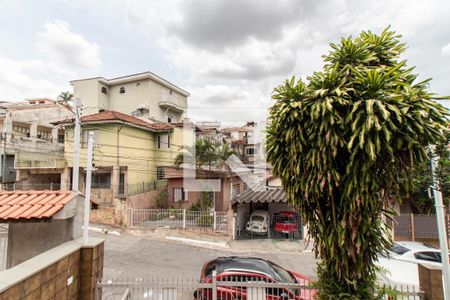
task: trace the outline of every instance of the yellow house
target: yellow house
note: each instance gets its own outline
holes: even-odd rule
[[[151,123],[135,117],[114,111],[104,111],[93,115],[82,116],[81,121],[80,167],[79,190],[84,194],[85,180],[85,173],[88,138],[90,132],[92,132],[95,143],[93,154],[93,165],[91,199],[99,208],[114,208],[114,212],[122,211],[122,220],[112,223],[119,223],[124,222],[125,208],[130,207],[139,208],[150,207],[153,199],[158,194],[158,189],[166,186],[163,166],[173,165],[175,158],[181,151],[183,140],[183,126],[179,123]],[[58,122],[65,127],[66,136],[64,148],[67,165],[61,180],[66,181],[66,185],[70,186],[73,161],[74,143],[73,145],[74,127],[73,120]]]

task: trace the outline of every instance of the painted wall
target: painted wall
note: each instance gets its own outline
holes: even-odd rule
[[[179,102],[183,104],[187,109],[187,97],[173,91],[170,96],[168,88],[150,79],[144,79],[107,86],[99,82],[99,78],[72,82],[74,98],[79,98],[83,105],[83,113],[90,114],[97,113],[100,108],[113,110],[125,113],[130,114],[140,107],[145,107],[149,109],[149,116],[159,121],[166,122],[168,114],[174,118],[176,122],[181,121],[182,113],[175,111],[169,111],[159,106],[159,102],[163,100]],[[108,87],[108,95],[101,92],[101,87]],[[125,89],[125,93],[119,93],[122,87]]]

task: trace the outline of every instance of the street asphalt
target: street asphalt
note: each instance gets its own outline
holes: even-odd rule
[[[118,235],[113,235],[93,232],[89,235],[105,238],[104,279],[161,277],[166,278],[198,278],[202,267],[206,262],[220,256],[234,255],[255,256],[271,260],[287,269],[315,278],[315,258],[311,252],[290,251],[268,248],[268,240],[260,242],[254,240],[250,241],[239,241],[239,244],[231,244],[228,248],[222,247],[208,247],[188,244],[180,242],[154,238],[150,235],[134,235],[125,231]]]

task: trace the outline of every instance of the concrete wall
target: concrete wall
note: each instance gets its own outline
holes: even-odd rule
[[[11,268],[22,262],[65,242],[75,239],[81,236],[81,225],[83,221],[83,197],[78,197],[67,204],[64,212],[68,214],[75,214],[75,216],[62,219],[54,219],[59,217],[59,213],[49,220],[9,223],[8,238],[7,263],[7,268]]]
[[[8,235],[7,268],[10,268],[26,260],[50,249],[60,244],[72,239],[73,223],[71,219],[66,220],[54,220],[50,222],[38,222],[16,223],[10,223]]]

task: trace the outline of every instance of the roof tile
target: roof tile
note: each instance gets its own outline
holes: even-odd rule
[[[167,131],[171,130],[175,127],[168,123],[151,123],[141,119],[120,112],[114,111],[104,111],[99,113],[83,116],[81,119],[81,123],[86,123],[108,121],[119,121],[139,126],[155,131]],[[65,120],[52,123],[54,124],[60,124],[73,123],[75,119],[67,119]]]
[[[40,219],[44,219],[52,217],[64,207],[64,205],[71,201],[75,196],[69,191],[0,191],[0,221],[23,220],[34,218]]]

